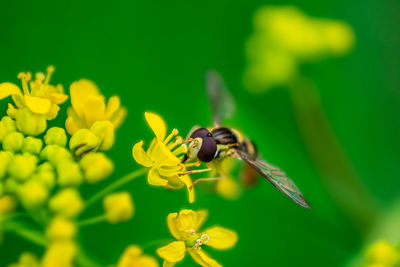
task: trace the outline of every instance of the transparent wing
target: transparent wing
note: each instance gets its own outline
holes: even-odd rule
[[[295,202],[305,208],[309,209],[311,208],[308,202],[307,202],[299,189],[287,175],[277,167],[274,166],[260,159],[253,159],[244,152],[236,149],[236,154],[250,166],[254,168],[257,172],[267,179],[270,182],[278,189],[290,198]]]
[[[232,116],[235,110],[235,105],[234,100],[232,96],[228,90],[222,78],[218,72],[214,70],[209,70],[206,74],[206,86],[207,92],[211,106],[215,126],[219,125],[223,119],[228,118]]]

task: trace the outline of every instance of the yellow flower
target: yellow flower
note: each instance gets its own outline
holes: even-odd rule
[[[53,197],[49,200],[49,206],[50,210],[60,216],[68,218],[74,218],[78,216],[81,212],[83,210],[84,202],[78,190],[73,188],[66,188],[59,192]]]
[[[125,108],[120,106],[120,100],[118,96],[113,96],[109,99],[107,105],[105,102],[105,98],[100,92],[97,86],[93,82],[83,79],[71,84],[70,89],[71,101],[72,107],[68,108],[68,117],[66,121],[66,128],[69,134],[72,135],[78,130],[83,128],[90,129],[95,122],[100,121],[109,121],[115,130],[121,125],[125,118],[127,112]]]
[[[172,141],[173,137],[178,134],[178,130],[174,129],[171,134],[166,137],[166,125],[161,117],[153,113],[146,112],[145,115],[146,120],[156,136],[151,143],[146,152],[143,148],[143,140],[133,145],[132,154],[136,162],[150,169],[148,173],[148,184],[156,186],[163,186],[170,189],[179,189],[186,185],[188,191],[190,204],[194,201],[194,191],[192,188],[192,179],[187,175],[180,175],[186,171],[186,166],[181,163],[184,155],[187,151],[187,146],[181,142],[183,142],[182,137],[177,137]]]
[[[114,193],[109,195],[104,198],[103,204],[106,218],[109,223],[116,223],[126,221],[133,217],[134,211],[134,205],[130,194],[126,192],[121,192],[119,193]]]
[[[105,154],[101,153],[91,153],[84,155],[80,162],[80,166],[84,173],[84,178],[86,182],[91,183],[96,183],[105,179],[113,172],[114,168],[114,164]]]
[[[172,213],[168,215],[167,220],[168,226],[171,233],[178,241],[175,241],[161,248],[157,249],[157,254],[164,259],[164,266],[172,266],[183,259],[187,251],[196,262],[202,266],[212,267],[222,266],[205,253],[202,249],[202,245],[206,245],[218,249],[227,249],[231,248],[236,244],[238,237],[234,231],[218,226],[211,227],[203,231],[198,230],[200,229],[206,219],[208,214],[206,210],[200,210],[196,212],[192,210],[182,210],[178,213]]]
[[[74,266],[73,262],[76,255],[76,251],[77,251],[76,247],[74,243],[70,241],[57,241],[51,243],[47,248],[43,258],[41,266],[44,267],[72,267]]]
[[[34,254],[30,252],[25,252],[21,254],[19,258],[18,263],[12,264],[7,267],[40,267],[40,265],[38,257]]]
[[[366,252],[365,257],[367,261],[367,263],[372,264],[380,264],[383,266],[390,267],[397,266],[397,265],[400,261],[400,254],[393,245],[386,241],[382,240],[376,242],[369,247]]]
[[[72,239],[76,236],[77,230],[77,228],[75,224],[71,221],[61,217],[56,217],[51,220],[51,221],[47,229],[46,230],[46,238],[51,241],[67,241]]]
[[[157,261],[154,257],[146,255],[143,255],[143,251],[139,246],[135,245],[130,245],[124,252],[120,258],[117,267],[158,267],[159,265]]]
[[[236,179],[232,178],[233,177],[229,174],[232,174],[234,170],[237,165],[237,161],[233,158],[228,158],[223,161],[219,163],[220,165],[218,169],[221,174],[222,172],[225,177],[224,179],[220,179],[216,181],[216,186],[215,188],[217,193],[223,197],[230,200],[235,200],[239,198],[241,194],[241,187]],[[215,178],[215,176],[217,174],[213,174]]]
[[[39,73],[35,74],[35,80],[31,80],[31,73],[20,73],[18,76],[22,83],[22,90],[15,84],[7,82],[0,84],[0,100],[11,95],[17,108],[20,109],[27,107],[32,113],[37,114],[44,115],[47,120],[51,120],[56,117],[60,108],[58,105],[63,103],[67,100],[68,96],[64,94],[64,90],[61,84],[55,86],[49,84],[51,76],[55,69],[52,65],[47,68],[47,74]],[[8,114],[15,119],[16,113],[16,108],[11,104],[9,104]]]
[[[7,195],[0,197],[0,215],[3,214],[8,213],[14,211],[17,205],[17,201],[16,200],[13,196]]]

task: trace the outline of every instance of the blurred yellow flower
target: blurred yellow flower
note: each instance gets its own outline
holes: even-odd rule
[[[51,120],[56,117],[60,108],[58,105],[63,103],[69,98],[64,92],[62,85],[53,86],[49,84],[51,76],[55,69],[52,65],[47,68],[47,74],[40,73],[36,73],[35,80],[31,80],[31,73],[20,73],[18,76],[22,83],[22,91],[17,85],[8,82],[0,83],[0,99],[3,99],[11,95],[18,110],[27,107],[32,113],[37,114],[44,115],[47,120]],[[17,109],[11,104],[9,104],[8,114],[15,119]]]
[[[18,262],[10,265],[7,266],[9,267],[40,267],[40,263],[38,257],[34,254],[30,252],[23,252],[19,257],[19,258]]]
[[[330,57],[341,56],[349,52],[353,48],[355,40],[354,33],[351,27],[344,22],[325,18],[313,18],[308,16],[295,7],[291,6],[283,6],[281,7],[264,7],[258,10],[254,17],[254,32],[249,38],[246,45],[246,50],[248,65],[245,71],[244,81],[248,89],[254,91],[262,91],[275,86],[286,86],[298,76],[299,70],[299,65],[303,63],[311,63],[322,58]]]
[[[393,267],[400,263],[400,252],[393,245],[388,242],[384,240],[381,240],[374,243],[366,250],[365,257],[367,266],[372,266]]]
[[[146,255],[143,255],[143,251],[139,246],[135,245],[130,245],[124,252],[120,258],[117,267],[158,267],[159,265],[157,261],[154,257]]]
[[[81,212],[83,210],[84,202],[78,190],[74,188],[67,188],[62,190],[50,199],[49,203],[49,207],[51,211],[60,216],[67,218],[74,218],[78,216]]]
[[[190,204],[194,201],[194,191],[192,188],[192,179],[187,175],[180,175],[186,171],[185,165],[181,163],[184,155],[187,151],[187,146],[183,142],[182,137],[176,137],[173,141],[173,137],[178,134],[178,130],[175,129],[166,137],[167,129],[165,123],[161,117],[153,113],[146,112],[145,115],[146,120],[156,136],[151,143],[146,152],[143,148],[143,140],[133,145],[132,154],[136,162],[146,167],[150,168],[147,178],[149,184],[156,186],[163,186],[170,189],[179,189],[186,185],[188,191]]]
[[[73,262],[76,255],[76,248],[75,244],[71,241],[56,241],[51,243],[47,248],[45,253],[43,257],[41,267],[72,267],[74,266]]]
[[[220,166],[217,168],[221,176],[222,173],[225,177],[224,179],[220,179],[216,181],[216,185],[215,189],[218,194],[226,199],[233,200],[235,200],[239,198],[241,194],[242,189],[237,180],[233,178],[231,174],[233,173],[234,169],[238,163],[236,159],[232,158],[228,158],[220,162]],[[215,177],[216,173],[212,175]]]
[[[46,238],[52,242],[55,241],[67,241],[72,239],[76,236],[77,230],[77,228],[75,224],[71,221],[61,217],[56,217],[51,220],[51,221],[47,229],[46,230]]]
[[[14,211],[17,205],[16,199],[13,196],[7,195],[0,197],[0,215],[3,214],[8,213]]]
[[[84,173],[84,178],[86,182],[91,183],[96,183],[105,179],[113,172],[114,168],[114,164],[105,154],[101,153],[90,153],[83,156],[80,162],[80,165]]]
[[[172,266],[183,259],[187,251],[197,263],[202,266],[212,267],[222,266],[214,260],[205,252],[201,249],[203,244],[218,249],[227,249],[231,248],[236,244],[238,237],[234,231],[218,226],[211,227],[203,231],[199,231],[199,229],[207,218],[208,212],[204,210],[200,210],[196,212],[192,210],[182,210],[178,213],[172,213],[168,215],[167,220],[168,226],[171,233],[178,241],[175,241],[161,248],[157,249],[157,254],[164,259],[164,266]]]
[[[109,223],[117,223],[125,221],[131,219],[134,214],[134,205],[131,196],[128,192],[122,192],[118,193],[114,193],[109,195],[104,198],[103,204],[106,218]]]
[[[100,92],[97,86],[91,81],[83,79],[71,84],[70,89],[71,102],[72,106],[67,110],[68,116],[66,123],[66,128],[69,134],[72,135],[78,130],[83,128],[90,129],[95,122],[100,121],[110,121],[112,128],[112,132],[120,126],[124,120],[127,112],[125,107],[120,107],[120,100],[118,96],[112,96],[108,101],[106,105],[105,98]]]

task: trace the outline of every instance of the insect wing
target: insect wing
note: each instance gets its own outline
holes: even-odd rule
[[[253,159],[244,152],[236,149],[236,154],[249,165],[255,169],[260,174],[264,177],[270,182],[278,189],[290,198],[295,202],[305,208],[309,209],[311,208],[309,204],[305,199],[301,192],[291,179],[287,177],[287,175],[277,167],[274,166],[258,158],[257,159]]]
[[[215,126],[219,125],[223,119],[228,118],[232,116],[235,110],[235,105],[234,100],[232,96],[226,87],[225,83],[220,75],[217,71],[213,70],[209,70],[206,75],[206,84],[207,92],[211,106]]]

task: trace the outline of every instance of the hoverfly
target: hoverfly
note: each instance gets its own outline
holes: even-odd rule
[[[219,163],[228,157],[235,157],[244,161],[250,167],[270,182],[275,187],[302,207],[309,209],[311,208],[299,189],[287,175],[283,171],[260,158],[253,142],[235,129],[221,125],[222,120],[233,115],[235,110],[235,106],[233,98],[225,86],[223,79],[216,71],[210,70],[206,76],[206,84],[207,92],[211,106],[214,122],[214,126],[210,128],[206,128],[197,126],[193,127],[185,141],[189,150],[184,157],[182,164],[192,160],[206,163],[209,168],[201,170],[194,170],[186,172],[184,174],[205,172],[206,171],[211,171],[214,166],[218,174],[222,175],[218,168]],[[224,178],[223,174],[222,176],[213,178],[201,178],[194,181],[193,186],[200,181],[209,180],[215,180]]]

